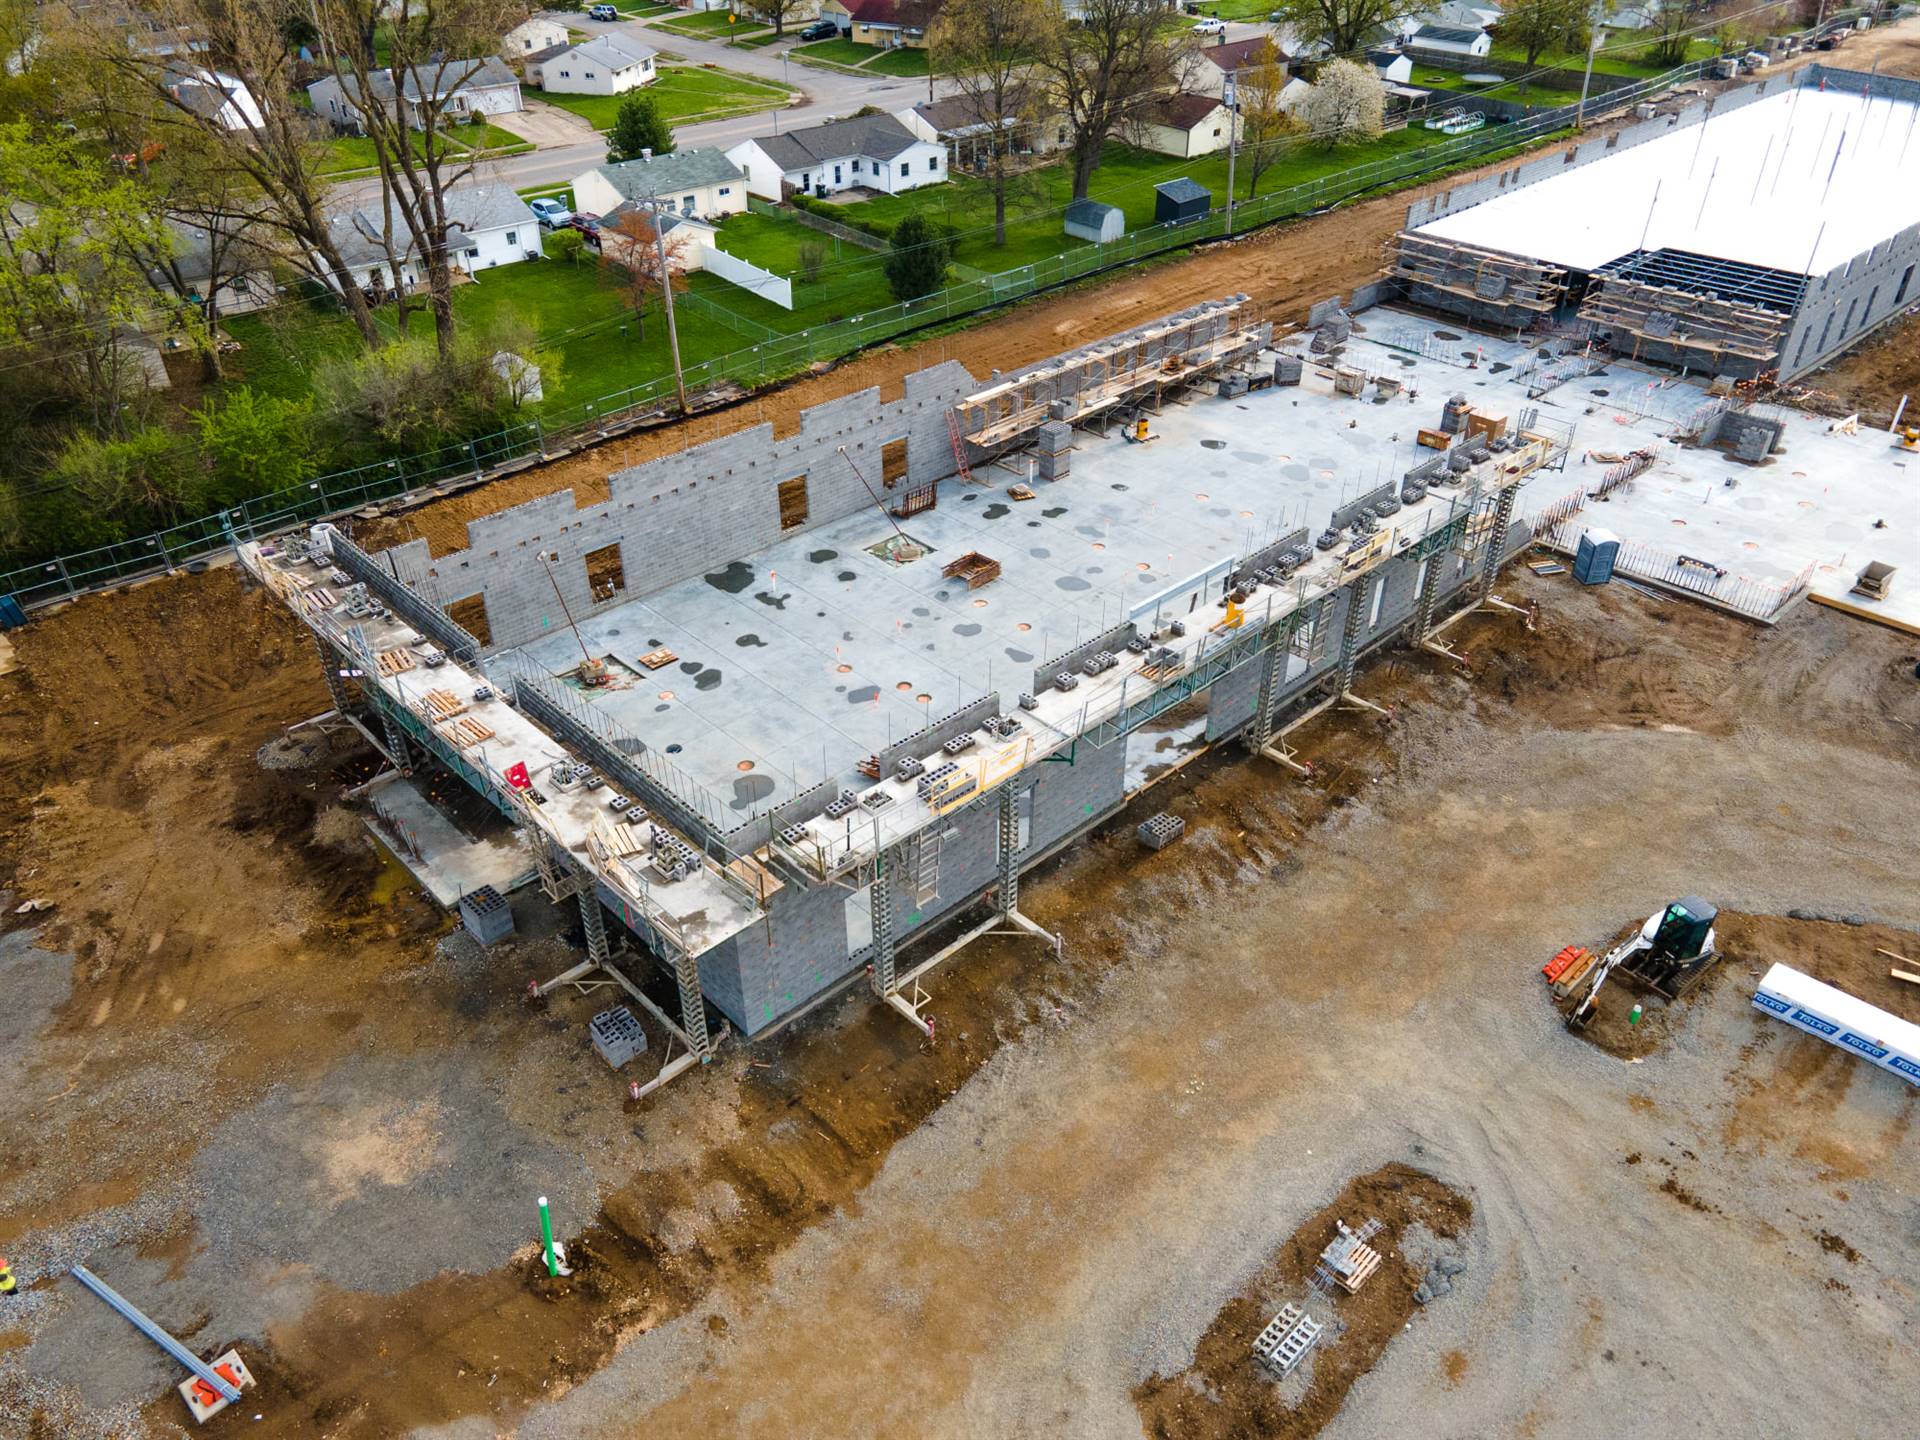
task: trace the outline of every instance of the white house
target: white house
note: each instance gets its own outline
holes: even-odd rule
[[[572,183],[575,211],[607,218],[634,202],[657,202],[682,216],[714,220],[747,210],[747,175],[725,154],[715,149],[695,149],[597,166],[576,177]]]
[[[443,117],[458,120],[522,110],[519,79],[498,57],[438,61],[410,68],[398,88],[391,70],[382,70],[370,77],[371,101],[362,98],[357,78],[346,73],[328,76],[307,87],[314,114],[343,130],[363,131],[362,117],[372,105],[387,107],[400,105],[414,129],[424,128],[420,112],[430,104],[441,103]]]
[[[519,196],[506,186],[468,184],[454,188],[447,196],[448,213],[455,227],[449,237],[452,265],[470,274],[540,256],[541,242],[537,219]],[[383,240],[383,219],[377,211],[355,208],[329,217],[328,230],[347,268],[363,289],[378,297],[395,288],[394,268]],[[418,245],[397,212],[393,221],[400,283],[410,288],[425,283],[425,264]]]
[[[771,200],[780,200],[788,190],[820,196],[855,187],[895,194],[948,179],[945,147],[918,137],[892,115],[860,116],[742,142],[727,151],[727,158],[746,172],[749,192]]]
[[[566,45],[570,39],[567,27],[560,22],[539,16],[534,16],[515,26],[502,37],[500,56],[510,61],[523,58],[535,52]]]
[[[527,76],[545,92],[609,96],[621,94],[654,82],[658,77],[655,50],[622,34],[610,32],[573,46],[562,46],[556,51],[537,52],[526,59]]]
[[[225,130],[256,130],[263,124],[261,108],[244,83],[236,77],[177,61],[166,68],[165,85],[169,96],[184,109],[217,123]]]
[[[1234,116],[1217,96],[1182,91],[1159,99],[1145,109],[1141,118],[1130,130],[1128,137],[1144,149],[1181,158],[1191,158],[1228,148]]]
[[[1183,88],[1186,92],[1223,97],[1227,76],[1240,71],[1240,83],[1244,85],[1248,78],[1245,71],[1261,62],[1266,45],[1271,41],[1283,70],[1292,53],[1287,36],[1281,32],[1271,36],[1259,35],[1241,41],[1201,45]]]
[[[1424,24],[1414,31],[1409,40],[1416,59],[1423,54],[1464,59],[1485,57],[1491,49],[1491,38],[1484,29],[1459,26]]]
[[[956,163],[964,163],[964,153],[986,152],[992,144],[1009,145],[1021,153],[1042,153],[1059,147],[1058,123],[1043,113],[1049,107],[1037,101],[1038,93],[1017,95],[997,124],[986,112],[986,101],[958,93],[930,101],[923,101],[893,114],[918,139],[952,148]]]

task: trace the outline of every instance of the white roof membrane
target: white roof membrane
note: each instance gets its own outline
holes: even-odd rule
[[[1812,276],[1822,275],[1920,221],[1920,106],[1893,99],[1801,87],[1730,111],[1420,226],[1419,234],[1545,260],[1574,270],[1591,271],[1634,251],[1670,248]]]

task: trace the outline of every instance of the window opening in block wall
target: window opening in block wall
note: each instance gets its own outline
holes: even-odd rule
[[[626,586],[620,546],[617,542],[587,553],[584,557],[590,591],[596,601],[604,600],[624,592]]]
[[[800,475],[780,483],[777,489],[780,527],[784,530],[798,527],[807,521],[809,510],[806,475]]]
[[[907,475],[907,440],[903,437],[885,442],[882,448],[882,476],[884,489],[894,489]]]

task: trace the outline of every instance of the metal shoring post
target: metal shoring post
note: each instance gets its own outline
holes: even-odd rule
[[[345,680],[340,672],[341,668],[339,658],[333,654],[317,632],[309,630],[309,638],[320,660],[324,678],[336,711],[344,718],[350,707],[350,700]]]
[[[873,879],[869,897],[873,954],[870,984],[874,994],[882,1000],[891,999],[896,989],[892,899],[890,885],[890,851],[882,850],[876,856]]]
[[[403,776],[411,776],[413,768],[407,737],[385,705],[378,708],[389,749],[389,758]]]
[[[1488,535],[1488,548],[1477,584],[1478,599],[1484,603],[1492,598],[1492,589],[1496,582],[1517,496],[1517,485],[1509,485],[1501,490],[1495,503],[1493,522]]]
[[[1364,626],[1363,616],[1365,607],[1362,598],[1370,582],[1375,579],[1374,571],[1367,571],[1346,585],[1347,609],[1343,629],[1339,662],[1337,696],[1343,703],[1387,716],[1391,711],[1354,693],[1351,686],[1357,670],[1360,634]]]
[[[596,889],[590,878],[584,878],[576,890],[585,936],[589,963],[595,967],[606,967],[609,962],[609,949],[603,914]]]
[[[674,967],[681,1009],[682,1027],[687,1042],[702,1064],[710,1063],[713,1053],[713,1045],[708,1032],[704,998],[700,984],[696,957],[688,950],[675,945]]]

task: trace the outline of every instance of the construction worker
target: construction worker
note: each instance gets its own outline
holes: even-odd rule
[[[0,1257],[0,1296],[9,1296],[15,1293],[17,1288],[17,1282],[11,1270],[9,1263],[4,1257]]]

